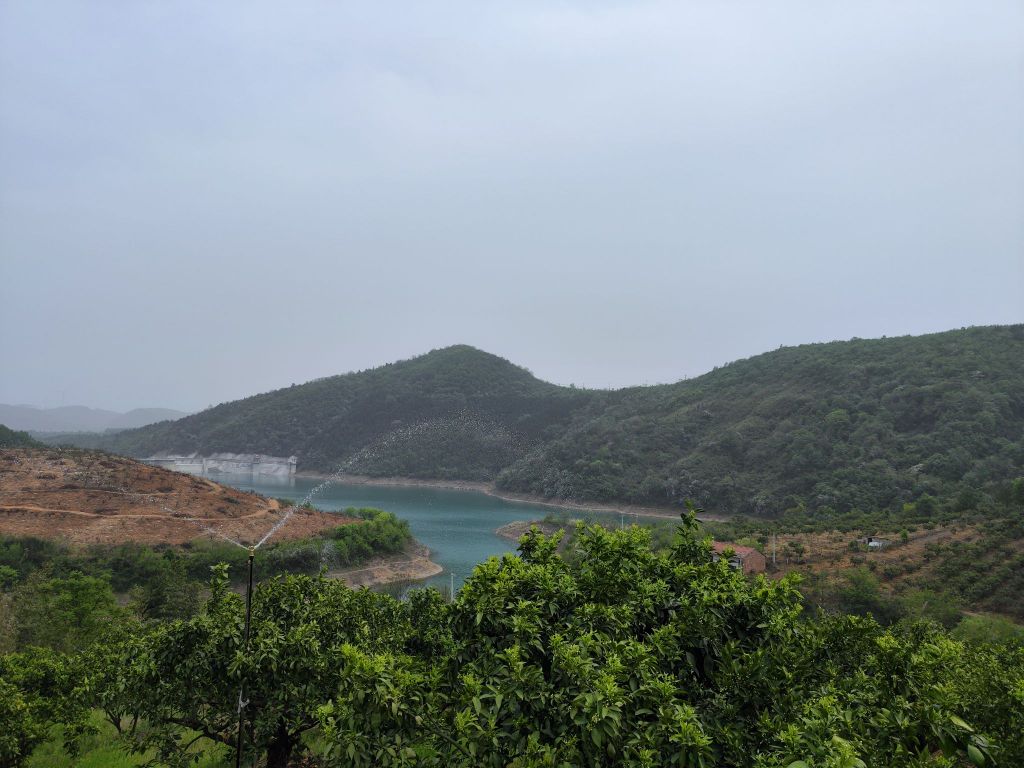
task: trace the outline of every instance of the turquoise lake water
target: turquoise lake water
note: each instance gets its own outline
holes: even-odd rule
[[[335,511],[350,507],[373,507],[386,510],[407,521],[415,538],[431,549],[431,559],[445,569],[443,573],[425,582],[439,587],[448,585],[452,574],[457,588],[471,572],[474,566],[490,557],[515,551],[515,543],[496,535],[494,530],[512,521],[540,519],[554,510],[550,507],[502,500],[477,491],[414,487],[357,485],[337,483],[326,488],[311,501],[314,505],[326,511]],[[219,475],[211,478],[244,490],[252,490],[267,496],[301,500],[321,481],[297,477],[291,482],[264,482],[245,476]],[[583,513],[567,510],[572,516],[619,521],[619,516],[611,513]]]

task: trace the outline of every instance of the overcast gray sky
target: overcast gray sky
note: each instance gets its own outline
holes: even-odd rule
[[[0,402],[192,409],[325,375],[361,369],[462,341],[505,356],[551,381],[601,387],[672,381],[784,344],[911,333],[1024,320],[1024,5],[1017,0],[650,2],[104,2],[2,1],[0,25]]]

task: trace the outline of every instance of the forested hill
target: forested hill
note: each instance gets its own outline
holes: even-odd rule
[[[791,507],[849,509],[896,508],[908,503],[977,506],[1024,472],[1024,325],[972,328],[924,336],[838,342],[784,348],[724,366],[700,377],[674,384],[612,391],[581,390],[548,384],[506,361],[467,346],[451,347],[373,370],[329,378],[227,404],[183,419],[99,438],[101,447],[138,456],[161,451],[240,451],[300,456],[300,470],[331,470],[348,460],[352,471],[420,477],[495,479],[499,487],[557,498],[672,504],[689,497],[715,510],[773,514]]]
[[[214,407],[182,419],[104,436],[65,436],[65,440],[89,447],[98,447],[138,457],[161,452],[252,452],[283,456],[298,455],[300,471],[332,471],[348,460],[353,471],[423,477],[490,479],[524,452],[524,446],[547,442],[566,431],[573,414],[593,398],[593,393],[551,385],[501,358],[467,346],[452,346],[412,359],[369,370],[325,378]]]
[[[972,328],[922,336],[840,342],[785,348],[724,366],[698,378],[672,385],[617,392],[598,416],[575,423],[567,432],[503,472],[498,483],[505,488],[544,494],[651,502],[690,498],[717,510],[769,514],[793,507],[835,510],[897,508],[926,496],[968,508],[1005,489],[1005,482],[1024,474],[1024,325]]]
[[[0,423],[0,448],[31,447],[40,447],[43,445],[35,440],[27,432],[14,430]]]

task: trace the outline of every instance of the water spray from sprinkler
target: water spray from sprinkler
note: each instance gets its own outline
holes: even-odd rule
[[[248,551],[248,581],[247,585],[243,653],[247,654],[249,645],[253,583],[253,571],[256,546],[249,546]],[[244,675],[240,685],[238,700],[238,726],[236,750],[235,768],[240,768],[244,729],[244,711],[249,702],[244,698],[245,692],[245,681]]]

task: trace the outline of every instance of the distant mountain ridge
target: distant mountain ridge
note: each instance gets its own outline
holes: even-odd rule
[[[771,515],[791,506],[809,509],[895,508],[929,494],[961,504],[978,504],[1005,483],[1024,474],[1024,325],[971,328],[924,336],[836,342],[784,348],[726,365],[700,377],[672,384],[600,392],[553,385],[498,357],[467,346],[450,347],[367,371],[326,378],[229,403],[181,419],[97,438],[81,438],[78,443],[143,457],[158,451],[249,452],[299,456],[299,470],[332,471],[340,466],[364,474],[494,481],[498,487],[558,499],[613,501],[668,505],[689,497],[715,510]]]
[[[130,429],[144,426],[161,421],[179,419],[189,414],[184,412],[166,408],[139,408],[124,413],[75,405],[50,408],[37,408],[32,406],[0,404],[0,423],[17,430],[54,433],[63,432],[101,432],[110,429]]]

